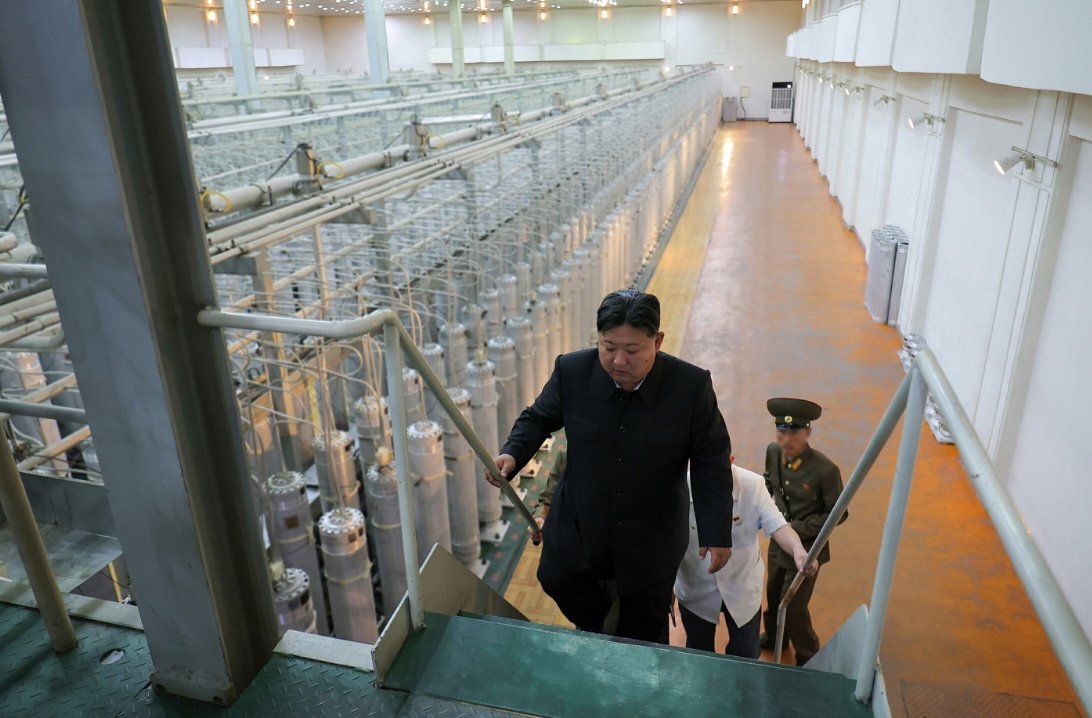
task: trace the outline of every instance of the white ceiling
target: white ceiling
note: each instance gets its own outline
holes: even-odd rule
[[[288,14],[287,7],[291,5],[293,14],[316,16],[362,15],[364,11],[364,0],[255,0],[259,12]],[[604,5],[615,7],[660,6],[667,3],[661,0],[545,0],[549,8],[585,8]],[[403,14],[424,12],[427,5],[433,12],[448,8],[448,0],[383,0],[384,12],[394,14]],[[758,2],[771,2],[780,0],[671,0],[671,4],[679,5],[692,4],[719,4],[727,6],[733,2],[744,4]],[[164,4],[203,7],[208,6],[208,0],[164,0]],[[512,0],[516,9],[537,7],[543,0]],[[462,0],[463,9],[470,10],[481,8],[482,0]],[[484,8],[498,12],[501,8],[501,0],[484,0]],[[212,0],[213,7],[222,8],[224,0]]]

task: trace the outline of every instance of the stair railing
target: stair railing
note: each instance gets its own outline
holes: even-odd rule
[[[1037,545],[1022,522],[1015,503],[1000,479],[987,453],[932,351],[923,348],[916,356],[808,554],[805,566],[814,561],[827,542],[900,420],[904,416],[894,480],[874,579],[866,638],[859,658],[855,695],[861,703],[870,703],[878,668],[878,656],[889,600],[898,547],[902,532],[917,455],[927,396],[931,393],[950,430],[977,495],[985,507],[1059,659],[1086,710],[1092,713],[1092,647]],[[798,572],[777,608],[775,660],[780,663],[786,611],[805,577]]]
[[[384,340],[384,357],[388,377],[401,377],[403,369],[403,352],[474,452],[527,523],[535,540],[541,541],[541,533],[530,511],[507,481],[501,475],[483,442],[449,396],[447,389],[428,363],[393,310],[381,309],[351,320],[319,320],[254,313],[228,312],[211,308],[199,312],[198,321],[205,326],[314,336],[338,340],[348,340],[382,332]],[[390,391],[389,395],[404,556],[407,576],[407,592],[411,624],[415,631],[424,627],[424,612],[420,584],[420,573],[413,501],[413,482],[410,472],[405,398],[402,391]]]

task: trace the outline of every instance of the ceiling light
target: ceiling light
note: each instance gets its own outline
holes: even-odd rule
[[[251,11],[256,11],[257,9],[257,4],[256,0],[249,0],[248,6]]]

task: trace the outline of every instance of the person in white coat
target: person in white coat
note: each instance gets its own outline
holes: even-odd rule
[[[715,633],[720,614],[724,613],[730,636],[725,654],[754,659],[760,656],[761,605],[764,585],[764,565],[759,550],[758,531],[762,530],[787,553],[792,555],[799,571],[803,568],[807,554],[798,535],[780,512],[767,490],[762,475],[733,465],[733,502],[732,555],[725,568],[713,575],[708,572],[708,560],[699,558],[699,545],[692,505],[690,524],[690,544],[677,574],[675,590],[687,639],[686,648],[713,651]],[[813,562],[806,573],[813,574],[817,567]]]

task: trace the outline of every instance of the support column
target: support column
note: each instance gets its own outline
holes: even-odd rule
[[[197,324],[198,311],[217,303],[162,7],[158,2],[103,4],[85,0],[27,4],[0,22],[0,87],[35,220],[36,240],[43,250],[106,485],[110,506],[134,585],[153,666],[151,682],[156,689],[219,704],[230,703],[266,663],[277,640],[271,583],[259,530],[223,333]]]
[[[249,14],[246,0],[224,0],[223,12],[229,43],[229,49],[237,95],[241,97],[250,97],[258,94],[258,86]]]
[[[386,84],[389,80],[390,73],[387,37],[383,4],[382,0],[365,0],[365,18],[369,63],[369,79],[372,84]]]
[[[513,13],[512,0],[502,0],[503,28],[504,64],[505,74],[510,76],[515,74],[514,44]]]
[[[458,0],[451,0],[449,4],[450,14],[452,57],[452,77],[459,78],[465,74],[465,61],[461,4]]]

